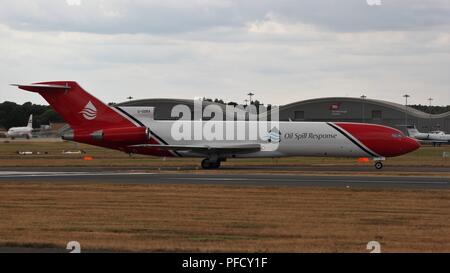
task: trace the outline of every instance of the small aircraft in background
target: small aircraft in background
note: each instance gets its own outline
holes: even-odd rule
[[[432,131],[428,133],[423,133],[419,132],[415,125],[408,125],[407,127],[407,131],[409,136],[418,140],[423,143],[430,143],[434,145],[432,146],[441,146],[441,144],[446,144],[450,143],[450,134],[445,134],[445,132],[441,131]]]
[[[30,115],[28,121],[28,123],[26,127],[14,127],[10,128],[6,134],[5,133],[6,137],[11,137],[9,138],[13,139],[21,137],[24,137],[28,139],[30,139],[32,136],[33,127],[32,126],[33,115]]]

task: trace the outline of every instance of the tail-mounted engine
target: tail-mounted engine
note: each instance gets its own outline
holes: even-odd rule
[[[124,128],[111,128],[99,130],[95,131],[91,133],[85,133],[65,134],[62,139],[69,140],[74,140],[80,142],[85,142],[89,143],[96,142],[119,143],[134,144],[146,143],[150,139],[151,135],[149,128],[143,127],[128,127]]]

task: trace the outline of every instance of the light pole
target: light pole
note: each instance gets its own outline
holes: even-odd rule
[[[250,100],[249,101],[251,105],[252,102],[252,98],[254,95],[255,94],[251,92],[246,95],[248,95]]]
[[[362,95],[361,97],[362,101],[362,122],[365,123],[365,100],[367,97],[366,95]]]
[[[403,95],[403,96],[405,99],[405,126],[409,125],[408,124],[408,110],[407,106],[408,104],[408,98],[411,96],[407,94]]]
[[[430,97],[428,100],[429,102],[429,130],[432,131],[432,104],[433,98]]]

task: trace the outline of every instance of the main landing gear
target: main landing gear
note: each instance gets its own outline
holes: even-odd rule
[[[201,167],[204,169],[218,169],[220,167],[221,161],[219,160],[213,161],[209,159],[204,159],[201,163]]]
[[[385,160],[385,158],[374,158],[374,166],[377,170],[381,170],[383,167],[383,162],[381,162]]]

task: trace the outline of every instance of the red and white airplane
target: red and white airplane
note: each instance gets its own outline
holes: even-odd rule
[[[393,157],[403,155],[418,149],[421,145],[415,140],[406,136],[399,130],[384,126],[371,124],[336,122],[278,122],[278,128],[272,128],[265,137],[255,140],[200,140],[178,139],[173,137],[173,128],[175,121],[153,119],[153,108],[147,107],[128,107],[108,106],[81,88],[75,81],[59,81],[55,82],[44,82],[27,85],[13,85],[25,90],[39,93],[65,120],[72,128],[71,133],[65,134],[63,139],[114,149],[129,153],[168,157],[172,156],[189,157],[203,157],[202,167],[206,169],[218,168],[221,162],[229,158],[308,156],[353,157],[372,157],[378,170],[383,167],[382,161],[387,157]],[[208,121],[189,121],[193,128],[202,129]],[[227,127],[227,123],[236,121],[222,121],[223,128]],[[238,121],[246,125],[249,121]]]

